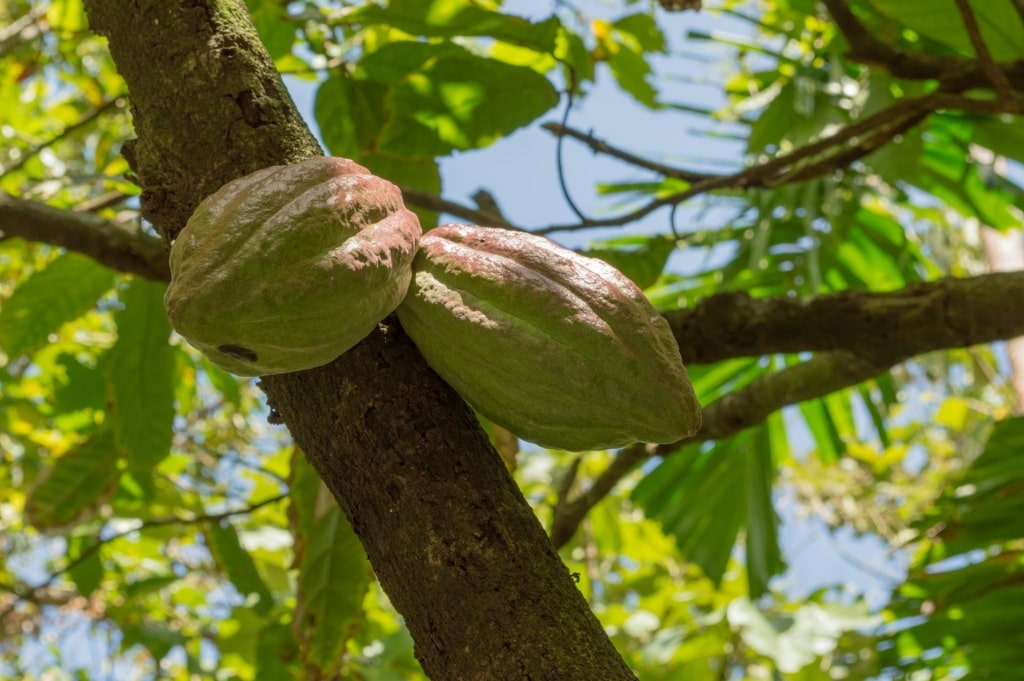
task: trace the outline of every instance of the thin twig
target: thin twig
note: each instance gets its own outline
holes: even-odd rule
[[[710,191],[729,188],[738,189],[771,186],[785,177],[786,173],[795,170],[799,164],[811,161],[841,145],[851,146],[817,161],[814,170],[820,175],[836,167],[831,159],[840,154],[846,159],[861,158],[904,130],[901,126],[894,126],[894,121],[904,122],[916,118],[920,119],[949,98],[940,98],[947,93],[934,92],[920,97],[902,100],[883,110],[847,126],[832,134],[787,153],[730,175],[710,177],[695,183],[685,190],[653,200],[638,209],[615,217],[545,227],[532,232],[543,235],[561,231],[568,231],[598,227],[619,226],[640,219],[665,206],[676,204]],[[800,167],[801,176],[804,180],[811,175]]]
[[[497,226],[518,229],[501,215],[490,212],[472,208],[414,188],[403,186],[400,188],[404,198],[407,203],[417,207],[442,213],[446,213],[469,221],[474,224],[488,226]]]
[[[121,96],[117,96],[105,101],[74,123],[69,125],[45,142],[36,145],[24,151],[20,157],[10,165],[5,167],[0,167],[0,177],[12,172],[20,168],[31,159],[47,148],[72,134],[78,130],[88,125],[114,107],[119,106]]]
[[[704,173],[699,173],[655,162],[635,155],[613,146],[591,135],[557,123],[545,123],[540,126],[558,137],[570,137],[583,143],[596,153],[613,157],[635,166],[653,171],[667,177],[675,178],[690,182],[698,182],[717,176]]]
[[[79,565],[90,557],[105,545],[132,534],[150,528],[171,525],[191,525],[218,521],[240,515],[250,514],[261,508],[280,501],[288,497],[287,493],[283,493],[243,508],[218,513],[198,515],[190,518],[169,517],[152,519],[141,522],[138,526],[119,532],[108,537],[99,539],[81,552],[76,558],[70,561],[62,568],[50,574],[40,586],[48,586],[61,576]]]
[[[192,525],[207,522],[214,522],[239,515],[249,514],[263,507],[287,498],[287,492],[264,500],[243,508],[212,514],[197,515],[189,518],[169,517],[147,520],[134,527],[97,540],[61,568],[49,574],[44,581],[35,586],[24,588],[13,585],[5,585],[5,589],[14,594],[18,598],[0,613],[0,622],[5,620],[21,600],[31,600],[31,594],[50,587],[62,576],[89,559],[104,546],[112,542],[148,528],[171,525]]]
[[[50,5],[44,3],[40,3],[33,6],[23,15],[0,30],[0,56],[4,56],[18,47],[39,37],[43,32],[44,18]]]
[[[574,201],[568,189],[564,168],[563,136],[558,136],[556,142],[556,170],[560,189],[567,204],[580,221],[585,222],[590,221]],[[561,127],[566,127],[574,99],[573,92],[570,88],[568,92],[566,105],[561,122]]]
[[[111,191],[99,196],[81,202],[72,207],[75,212],[97,212],[105,208],[116,205],[120,203],[132,195],[119,191]]]

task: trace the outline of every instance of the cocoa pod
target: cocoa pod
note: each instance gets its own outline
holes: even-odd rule
[[[424,234],[413,267],[413,278],[408,295],[397,311],[400,321],[431,367],[480,413],[524,439],[553,449],[580,450],[618,447],[638,441],[668,444],[696,433],[700,424],[700,409],[669,326],[634,283],[609,264],[562,248],[545,238],[511,230],[447,224]]]
[[[173,328],[219,367],[243,376],[292,372],[328,363],[363,339],[400,303],[407,290],[421,228],[415,215],[405,208],[398,188],[348,159],[316,157],[294,165],[269,167],[231,182],[203,200],[171,247],[171,283],[163,299]]]

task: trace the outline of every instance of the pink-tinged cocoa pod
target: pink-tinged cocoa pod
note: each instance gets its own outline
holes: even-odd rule
[[[285,373],[327,364],[367,336],[402,300],[410,283],[411,267],[421,230],[417,217],[405,208],[399,189],[348,159],[316,157],[294,165],[266,168],[231,182],[203,200],[171,247],[170,264],[172,278],[164,300],[172,327],[220,368],[244,376]]]
[[[565,249],[544,238],[511,230],[447,224],[421,237],[409,293],[397,311],[401,323],[433,369],[483,415],[522,438],[550,448],[581,450],[617,447],[636,442],[670,443],[695,434],[700,425],[700,409],[668,324],[634,283],[609,264]]]

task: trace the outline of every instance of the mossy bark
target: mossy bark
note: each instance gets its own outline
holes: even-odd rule
[[[397,325],[390,322],[333,364],[312,371],[266,378],[261,383],[270,401],[351,520],[384,588],[405,619],[425,671],[433,679],[617,680],[635,678],[610,642],[469,409],[427,366]],[[128,84],[137,139],[124,149],[141,188],[143,213],[168,242],[175,237],[199,201],[227,181],[269,165],[290,163],[322,152],[299,117],[239,1],[221,0],[179,2],[86,0],[92,28],[108,38],[114,61]]]

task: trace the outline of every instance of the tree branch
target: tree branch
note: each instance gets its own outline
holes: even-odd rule
[[[786,406],[819,397],[866,381],[913,357],[926,352],[991,342],[1024,335],[1024,272],[988,274],[968,279],[946,279],[886,294],[847,291],[803,300],[780,298],[754,300],[744,293],[719,294],[705,300],[694,310],[667,313],[686,362],[701,363],[754,354],[769,348],[768,353],[826,350],[804,362],[757,379],[704,407],[702,428],[695,436],[675,443],[660,445],[637,444],[623,449],[586,490],[570,500],[561,494],[554,510],[550,534],[556,547],[568,542],[587,513],[636,465],[651,456],[672,454],[688,443],[726,438],[763,422],[770,414]],[[705,352],[695,356],[690,349],[700,346]]]
[[[736,357],[781,353],[845,351],[873,361],[884,362],[893,357],[905,358],[931,351],[976,345],[1024,335],[1024,271],[987,274],[964,279],[950,278],[912,285],[894,292],[843,291],[804,299],[785,297],[755,299],[742,292],[721,293],[702,300],[692,309],[665,312],[686,364],[705,364]]]
[[[37,202],[16,198],[0,192],[0,234],[3,238],[16,237],[46,243],[90,256],[98,262],[115,270],[136,274],[157,281],[168,281],[170,277],[167,255],[160,240],[144,233],[89,213],[59,209]]]
[[[389,320],[331,364],[302,372],[263,377],[260,382],[268,400],[346,514],[363,545],[378,580],[408,627],[425,674],[432,678],[503,678],[513,670],[517,678],[623,680],[635,678],[586,602],[471,410],[427,365],[413,343]],[[188,2],[85,0],[91,26],[107,38],[111,55],[131,94],[132,117],[138,139],[125,150],[140,185],[143,215],[168,241],[176,235],[199,202],[227,181],[264,167],[301,161],[321,152],[285,90],[241,0],[195,0]]]

